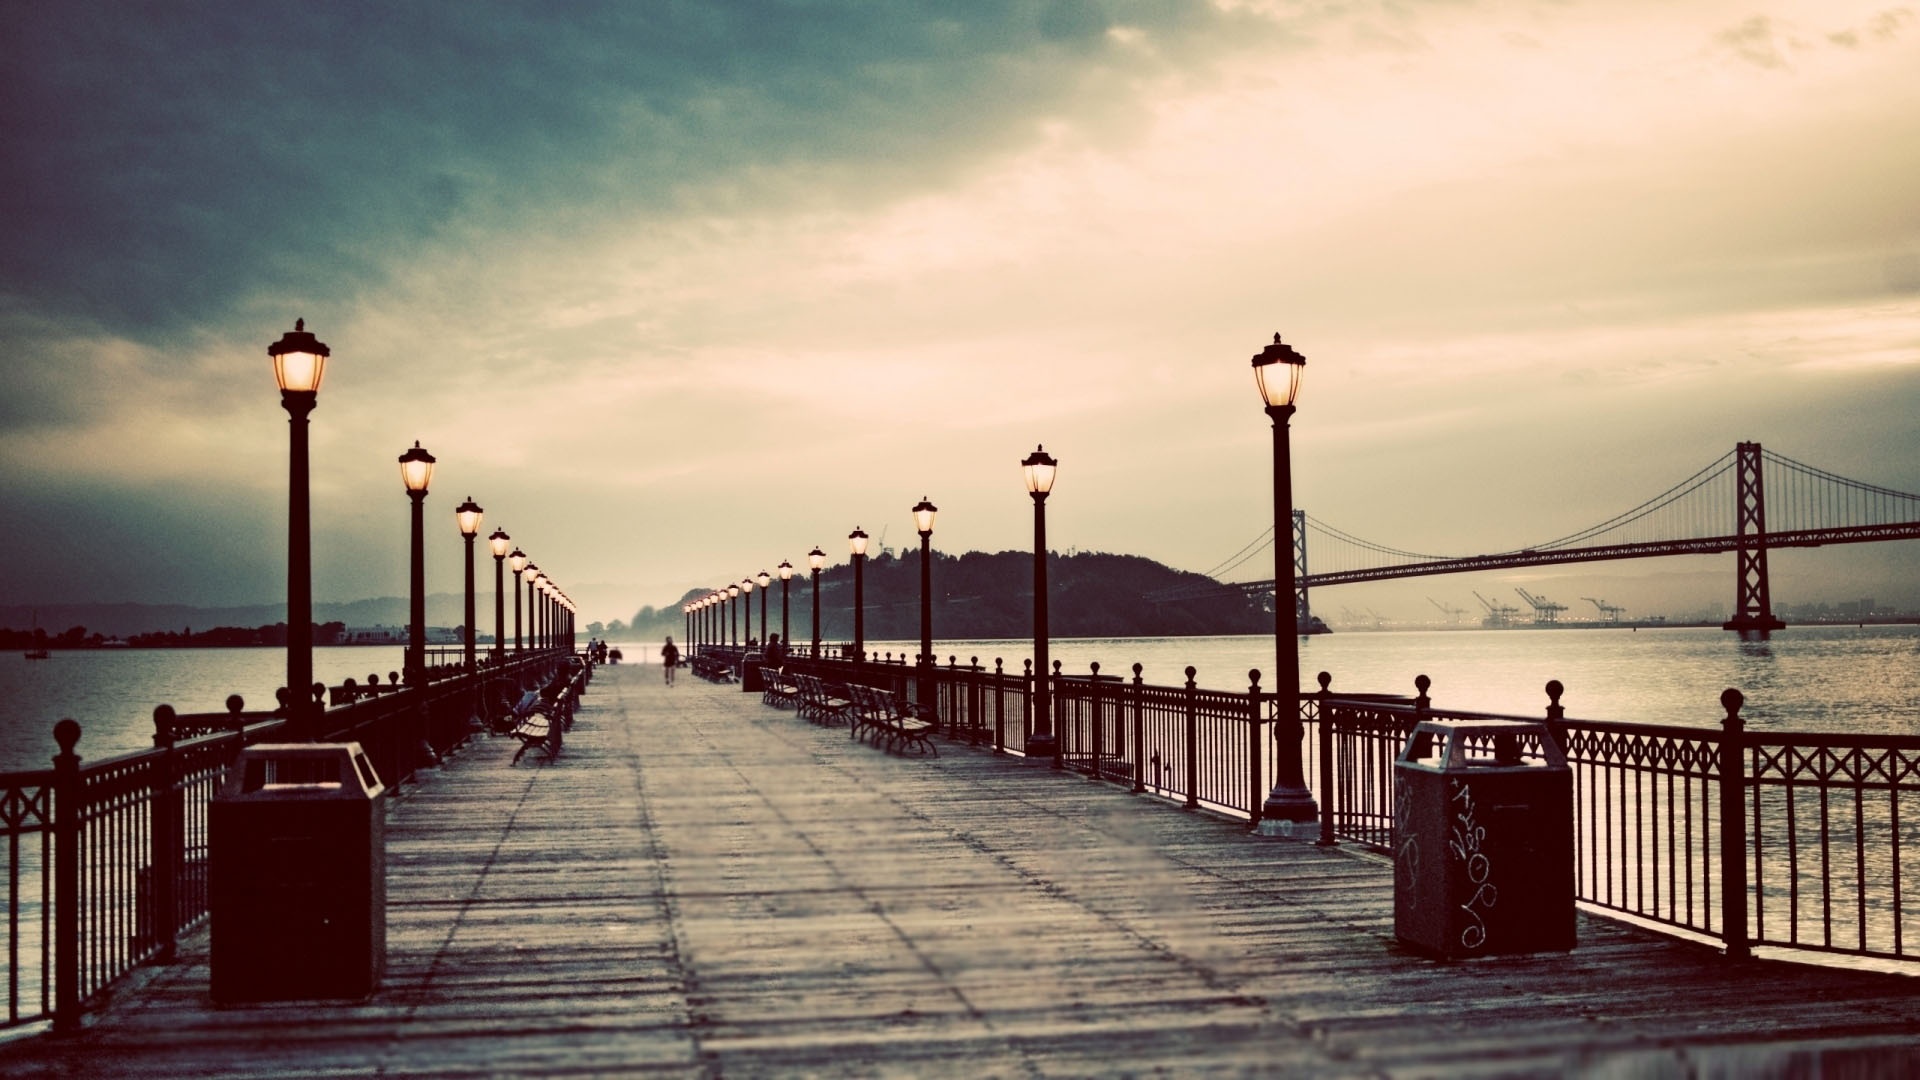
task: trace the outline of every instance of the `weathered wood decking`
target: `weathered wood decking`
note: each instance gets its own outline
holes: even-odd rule
[[[602,668],[558,760],[507,767],[513,740],[482,740],[394,801],[389,817],[389,973],[370,1003],[211,1007],[204,933],[189,941],[181,961],[125,988],[76,1036],[0,1043],[0,1076],[602,1075],[651,1072],[677,1076],[1500,1075],[1819,1075],[1904,1075],[1920,1069],[1920,983],[1911,978],[1721,959],[1714,951],[1584,917],[1574,953],[1444,964],[1401,953],[1391,943],[1391,867],[1343,852],[1249,836],[1243,827],[1016,760],[944,744],[939,759],[893,758],[740,693],[687,679],[667,690],[655,668]]]

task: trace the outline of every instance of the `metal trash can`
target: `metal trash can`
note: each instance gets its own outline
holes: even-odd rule
[[[1395,936],[1403,945],[1446,959],[1572,949],[1576,943],[1572,779],[1562,751],[1543,724],[1524,720],[1422,720],[1412,731],[1395,766]]]
[[[358,742],[323,744],[262,744],[243,750],[209,807],[211,987],[214,1000],[220,1004],[307,999],[366,999],[379,987],[385,960],[385,899],[384,787]]]
[[[765,683],[761,670],[764,660],[763,654],[758,651],[745,653],[742,661],[741,676],[741,689],[743,693],[762,693],[765,688]]]

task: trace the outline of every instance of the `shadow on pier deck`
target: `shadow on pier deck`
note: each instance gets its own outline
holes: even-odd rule
[[[1439,965],[1393,947],[1390,866],[1343,852],[1250,837],[1243,827],[1030,764],[953,746],[929,760],[888,756],[740,693],[691,680],[665,689],[655,668],[602,668],[558,760],[509,766],[510,740],[480,741],[394,801],[389,813],[389,974],[370,1003],[211,1007],[204,932],[187,942],[181,962],[133,980],[69,1039],[41,1035],[0,1046],[5,1076],[664,1075],[1084,1076],[1165,1074],[1754,1076],[1920,1073],[1920,984],[1908,977],[1723,960],[1714,951],[1583,916],[1574,953]]]

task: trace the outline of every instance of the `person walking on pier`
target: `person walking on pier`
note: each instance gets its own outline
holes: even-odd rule
[[[663,668],[665,684],[669,686],[674,684],[675,669],[679,660],[679,651],[675,645],[671,636],[668,636],[661,650],[661,660]]]

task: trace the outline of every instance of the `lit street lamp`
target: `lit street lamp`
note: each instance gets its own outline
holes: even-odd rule
[[[752,624],[753,609],[752,604],[752,595],[755,585],[754,579],[750,576],[742,579],[740,584],[744,598],[744,634],[749,644],[753,644],[754,638]]]
[[[740,585],[728,585],[727,592],[730,601],[729,608],[729,645],[740,645],[739,610],[739,598],[741,594]]]
[[[1256,381],[1273,428],[1273,492],[1275,576],[1274,598],[1276,666],[1273,682],[1275,705],[1276,779],[1261,809],[1260,832],[1269,835],[1290,835],[1293,826],[1316,821],[1319,814],[1313,795],[1305,786],[1301,747],[1303,732],[1299,715],[1298,621],[1294,556],[1291,543],[1293,503],[1290,470],[1289,422],[1294,410],[1306,359],[1275,334],[1272,343],[1251,359]]]
[[[537,565],[528,560],[519,575],[526,585],[527,626],[526,639],[526,647],[530,650],[537,650],[539,646],[537,637],[536,622],[537,609],[535,603],[536,580],[541,576]]]
[[[464,660],[470,674],[477,666],[476,647],[474,567],[474,543],[485,511],[469,497],[456,510],[456,519],[459,530],[465,541],[465,601]]]
[[[548,649],[552,646],[550,608],[550,581],[544,572],[539,572],[535,578],[533,584],[534,593],[530,593],[530,601],[534,604],[535,620],[534,638],[537,648]]]
[[[924,495],[922,500],[911,509],[920,539],[920,581],[921,589],[920,618],[920,655],[919,704],[931,705],[933,690],[930,673],[933,665],[931,604],[930,543],[937,508]]]
[[[515,605],[515,641],[514,646],[516,654],[523,650],[522,623],[522,607],[520,585],[523,572],[529,561],[528,557],[523,551],[516,547],[507,558],[507,567],[513,577]]]
[[[825,553],[816,545],[808,554],[812,587],[812,615],[811,656],[818,659],[820,648],[820,578],[826,559]]]
[[[789,622],[789,606],[790,580],[794,569],[790,562],[784,559],[777,569],[782,585],[782,629],[781,640],[785,651],[791,654],[792,650]]]
[[[759,638],[761,647],[764,652],[768,644],[766,622],[767,610],[768,588],[772,577],[767,571],[763,570],[755,577],[754,582],[760,590],[760,633]]]
[[[854,571],[854,661],[859,662],[864,661],[864,610],[863,569],[869,537],[858,526],[848,537]]]
[[[498,527],[489,537],[490,550],[496,563],[495,585],[496,589],[494,644],[490,654],[493,661],[498,664],[504,657],[504,601],[503,563],[509,552],[510,536]]]
[[[404,487],[412,503],[411,533],[409,644],[405,666],[405,685],[420,688],[425,686],[425,588],[423,503],[427,494],[435,460],[417,441],[398,459]]]
[[[296,319],[296,327],[267,348],[290,426],[287,606],[288,610],[286,666],[288,719],[292,730],[303,738],[315,737],[312,653],[311,555],[308,416],[315,406],[330,349],[304,328],[304,319]]]
[[[1025,483],[1034,505],[1034,670],[1032,731],[1027,737],[1024,752],[1030,757],[1051,756],[1059,766],[1062,747],[1053,729],[1050,698],[1049,634],[1045,505],[1057,472],[1057,460],[1045,453],[1043,446],[1037,446],[1035,451],[1020,463]]]

